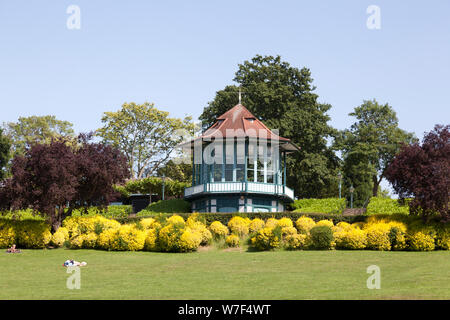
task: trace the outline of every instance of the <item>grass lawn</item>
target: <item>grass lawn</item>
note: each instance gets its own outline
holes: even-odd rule
[[[64,249],[42,250],[25,250],[20,254],[0,253],[0,299],[450,299],[450,251],[420,252],[337,251],[297,251],[251,252],[239,250],[221,250],[212,248],[194,253],[181,254],[141,252],[111,252],[92,250],[72,250]],[[88,262],[87,266],[81,268],[81,289],[68,290],[65,282],[69,276],[62,264],[67,258]],[[366,281],[369,276],[366,272],[368,265],[378,265],[381,270],[381,289],[367,289]]]

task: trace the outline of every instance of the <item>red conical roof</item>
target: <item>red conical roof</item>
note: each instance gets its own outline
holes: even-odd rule
[[[217,121],[203,133],[202,138],[222,137],[226,137],[231,135],[237,137],[255,137],[273,140],[285,141],[286,142],[291,140],[279,136],[274,133],[258,119],[246,108],[242,105],[238,104],[217,118]]]

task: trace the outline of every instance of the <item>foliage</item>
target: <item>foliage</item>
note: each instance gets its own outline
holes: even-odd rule
[[[194,127],[189,116],[183,119],[174,118],[170,118],[168,112],[158,110],[153,104],[146,102],[140,105],[133,102],[131,103],[124,103],[119,111],[113,112],[105,112],[102,118],[103,127],[97,130],[97,135],[102,138],[104,142],[118,148],[126,155],[131,176],[139,179],[144,177],[153,175],[164,164],[168,161],[175,148],[182,140],[182,135],[177,133],[183,129],[186,133],[193,132]]]
[[[7,176],[6,175],[6,169],[8,162],[10,158],[10,152],[11,144],[8,138],[4,135],[3,136],[3,131],[0,127],[0,181]]]
[[[271,218],[276,219],[287,217],[294,221],[303,216],[309,217],[315,221],[319,221],[325,219],[332,220],[336,223],[343,221],[351,223],[365,221],[368,217],[364,215],[348,215],[336,214],[304,213],[294,212],[263,212],[241,213],[238,212],[234,213],[198,213],[204,220],[207,225],[215,221],[220,221],[222,224],[227,225],[230,219],[234,216],[248,217],[253,219],[258,218],[265,221]],[[138,221],[144,217],[152,217],[156,218],[160,216],[170,216],[170,213],[153,213],[145,214],[141,210],[141,214],[136,217],[117,218],[115,219],[122,223],[130,223],[134,221]],[[189,217],[191,213],[177,213],[185,219]]]
[[[381,105],[374,99],[372,100],[364,101],[363,104],[355,108],[349,115],[356,118],[356,122],[352,124],[350,128],[341,132],[335,143],[335,147],[342,151],[342,155],[344,160],[344,183],[347,189],[352,185],[355,187],[354,195],[354,200],[357,205],[362,205],[370,195],[377,196],[380,183],[385,176],[385,171],[400,148],[402,143],[409,143],[415,140],[414,135],[398,128],[398,120],[395,112],[392,107],[387,104]]]
[[[315,226],[315,222],[312,218],[304,216],[301,217],[296,220],[296,227],[299,233],[302,234],[309,234],[310,230]]]
[[[0,204],[9,209],[31,208],[46,216],[54,231],[59,227],[66,216],[70,215],[73,209],[83,206],[87,207],[93,205],[106,206],[115,192],[112,187],[115,183],[122,182],[128,175],[125,158],[118,150],[106,145],[95,143],[89,143],[90,136],[80,135],[77,148],[68,145],[68,140],[62,139],[53,140],[48,144],[37,144],[26,150],[25,156],[16,156],[13,161],[12,168],[12,178],[8,179],[3,187],[0,187],[0,198],[8,200]]]
[[[321,220],[317,222],[315,226],[328,226],[326,227],[332,228],[334,225],[332,220],[327,220],[323,219],[325,220]]]
[[[239,247],[240,243],[240,237],[234,234],[230,234],[232,235],[227,236],[225,241],[228,247]]]
[[[254,233],[258,231],[264,227],[265,225],[265,224],[264,220],[257,218],[256,218],[252,220],[251,221],[249,225],[249,233]]]
[[[380,214],[394,214],[398,213],[403,214],[409,214],[409,207],[405,205],[400,204],[398,199],[394,199],[378,197],[372,197],[367,207],[366,213],[367,215]]]
[[[230,229],[231,233],[238,235],[240,237],[244,237],[248,235],[249,231],[250,219],[241,217],[239,216],[234,216],[229,220],[228,225],[229,230]]]
[[[306,249],[308,246],[308,242],[309,238],[310,237],[305,234],[290,234],[292,235],[288,235],[285,239],[285,248],[289,250],[291,250]]]
[[[438,214],[443,221],[450,221],[450,215],[449,205],[450,175],[450,125],[444,126],[440,125],[436,125],[433,131],[426,134],[422,141],[422,146],[417,143],[403,146],[400,152],[396,156],[391,164],[386,171],[386,176],[396,193],[402,198],[412,197],[414,199],[410,203],[410,214],[421,215],[426,219]]]
[[[381,250],[385,251],[391,249],[390,232],[390,227],[388,223],[380,222],[379,223],[369,224],[365,225],[364,229],[367,234],[367,248],[375,250]]]
[[[192,163],[186,163],[183,161],[179,161],[180,163],[171,159],[164,165],[157,170],[157,175],[160,177],[164,175],[168,178],[174,181],[185,182],[183,183],[191,184],[192,180]]]
[[[334,241],[333,232],[331,228],[331,227],[324,225],[319,226],[315,225],[310,231],[311,241],[311,246],[316,249],[331,249],[333,245],[333,239]]]
[[[115,185],[115,190],[125,197],[129,197],[129,195],[134,193],[147,194],[157,194],[162,198],[162,192],[163,182],[161,177],[145,177],[147,178],[137,179],[127,181],[125,185]],[[164,181],[165,197],[171,197],[182,198],[184,195],[184,189],[190,186],[190,183],[182,182],[173,180],[167,177]],[[181,211],[184,212],[189,212],[187,211]]]
[[[0,248],[7,248],[12,246],[16,242],[16,238],[15,229],[13,224],[10,220],[4,219],[0,219]]]
[[[326,198],[324,199],[303,199],[295,200],[291,205],[295,212],[306,213],[314,213],[335,214],[341,214],[344,210],[346,206],[346,201],[344,198],[338,199],[340,198]]]
[[[301,150],[290,155],[287,160],[288,185],[292,186],[299,197],[322,197],[337,193],[336,169],[338,165],[338,159],[327,145],[327,139],[335,135],[336,130],[328,125],[330,118],[327,113],[332,106],[318,102],[318,96],[314,91],[313,81],[310,70],[306,68],[298,69],[281,60],[280,56],[263,56],[257,55],[250,60],[239,65],[234,80],[244,91],[243,104],[270,129],[278,129],[281,136],[288,138],[294,143],[301,147]],[[212,125],[218,117],[238,103],[238,87],[231,85],[217,92],[214,100],[208,103],[200,117],[205,128]]]
[[[219,221],[213,221],[209,227],[209,228],[215,240],[216,239],[217,240],[225,238],[229,233],[229,229]]]
[[[45,248],[49,244],[52,235],[50,231],[50,226],[43,221],[33,220],[23,220],[16,222],[14,227],[16,239],[15,238],[17,247],[22,248]]]
[[[160,200],[156,202],[152,203],[145,209],[139,212],[137,216],[145,216],[150,215],[156,213],[189,213],[191,206],[189,202],[184,200],[178,199],[171,199],[169,200]]]
[[[61,227],[52,235],[51,239],[50,244],[56,247],[60,247],[64,245],[65,242],[69,240],[69,233],[67,229],[63,227]]]
[[[54,116],[46,115],[48,116],[40,116],[20,117],[17,123],[7,123],[5,127],[7,135],[12,143],[11,150],[14,156],[19,155],[24,155],[27,149],[31,148],[32,145],[37,144],[48,144],[55,138],[64,137],[70,140],[70,139],[74,138],[74,133],[71,122],[59,120]]]
[[[278,247],[282,244],[281,239],[282,241],[281,234],[281,228],[279,227],[271,228],[269,227],[265,227],[261,229],[251,238],[250,242],[252,246],[259,250],[268,250],[273,249]]]
[[[334,233],[334,237],[337,249],[341,249],[360,250],[365,248],[367,243],[367,236],[366,231],[349,225],[346,227],[342,227],[337,229]]]

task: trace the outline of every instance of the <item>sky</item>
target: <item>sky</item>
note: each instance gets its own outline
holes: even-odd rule
[[[118,111],[124,102],[154,102],[156,107],[169,112],[174,117],[192,116],[196,120],[217,91],[232,83],[239,64],[257,55],[279,55],[294,67],[310,69],[320,102],[332,104],[330,125],[338,129],[348,128],[355,121],[348,114],[365,100],[376,98],[380,103],[389,103],[397,113],[400,127],[421,138],[437,124],[449,124],[450,108],[448,101],[450,65],[450,0],[413,1],[346,0],[338,1],[235,0],[151,1],[58,0],[22,1],[0,0],[0,123],[17,121],[19,117],[50,114],[73,123],[76,132],[92,131],[100,127],[103,111]],[[379,8],[379,20],[374,20],[373,11],[366,12],[372,4]],[[72,5],[79,7],[79,20],[73,20],[74,12],[68,9]],[[368,21],[379,21],[379,28],[368,28]],[[80,21],[79,28],[72,29],[74,21]]]

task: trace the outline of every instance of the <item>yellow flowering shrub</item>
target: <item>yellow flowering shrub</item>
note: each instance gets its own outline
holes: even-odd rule
[[[364,230],[367,234],[367,248],[375,250],[390,250],[391,248],[390,237],[389,239],[390,228],[389,224],[382,222],[377,222],[379,223],[366,224]]]
[[[97,238],[98,238],[97,234],[93,232],[90,232],[82,236],[83,238],[83,242],[82,246],[83,248],[92,249],[96,247],[97,243]]]
[[[367,236],[366,231],[358,228],[354,228],[350,226],[345,225],[341,227],[338,231],[334,232],[334,239],[336,248],[341,249],[346,249],[357,250],[364,249],[367,244]]]
[[[50,231],[50,226],[43,221],[31,220],[25,220],[19,222],[15,225],[16,241],[16,246],[24,248],[43,248],[47,246],[50,242],[52,235]]]
[[[428,233],[424,230],[422,231],[415,231],[408,233],[408,239],[410,247],[411,250],[416,251],[431,251],[435,249],[435,240],[433,234]]]
[[[0,220],[0,248],[7,248],[12,246],[16,241],[15,231],[13,225],[8,221],[6,221]]]
[[[114,229],[113,237],[110,242],[111,250],[124,251],[135,251],[142,250],[145,244],[146,232],[138,229],[135,225],[123,225],[118,229]]]
[[[285,237],[285,245],[286,249],[293,250],[304,249],[308,247],[308,236],[305,234],[292,234]]]
[[[95,216],[85,216],[87,217],[79,216],[71,216],[66,218],[63,222],[63,226],[67,229],[69,234],[69,238],[75,237],[81,235],[92,233],[101,234],[104,230],[109,229],[117,229],[121,226],[119,222],[113,219],[109,219],[99,215]]]
[[[277,232],[276,228],[277,229],[281,228],[277,228],[265,227],[263,228],[257,232],[255,236],[251,238],[251,245],[258,249],[259,250],[267,250],[279,247],[281,244],[281,232]]]
[[[270,218],[266,220],[265,227],[268,228],[275,228],[278,224],[278,220],[274,218]]]
[[[315,224],[317,225],[315,226],[329,226],[327,227],[333,228],[334,225],[332,221],[330,220],[321,220]]]
[[[282,227],[280,228],[289,227],[293,227],[293,223],[291,219],[284,217],[278,220],[278,226]]]
[[[102,249],[107,250],[111,250],[111,244],[116,232],[117,232],[117,229],[105,229],[98,237],[97,242],[97,246]]]
[[[54,246],[59,247],[63,246],[64,243],[68,240],[69,240],[69,235],[68,230],[64,227],[60,227],[52,236],[51,241],[50,243]]]
[[[281,230],[282,236],[285,237],[285,236],[297,234],[297,229],[295,227],[291,226],[284,226],[286,227],[282,227]]]
[[[69,241],[69,247],[72,249],[78,249],[82,248],[84,239],[84,235],[79,235],[72,237]]]
[[[144,250],[151,251],[157,251],[159,250],[158,243],[158,231],[155,229],[149,229],[147,232],[145,240],[144,249]]]
[[[177,215],[172,215],[171,217],[167,218],[167,222],[168,224],[181,225],[185,226],[185,222],[184,220],[181,216]]]
[[[195,214],[190,215],[186,221],[186,226],[193,230],[192,231],[197,233],[201,235],[201,245],[205,245],[210,243],[212,239],[213,236],[204,223],[198,220],[198,213],[193,213]]]
[[[365,225],[365,223],[363,222],[356,222],[350,225],[354,228],[363,229]]]
[[[171,252],[175,252],[179,251],[178,245],[179,245],[178,241],[185,229],[179,225],[169,224],[160,229],[158,238],[158,242],[162,251]]]
[[[140,226],[145,230],[154,229],[161,227],[161,224],[158,222],[153,218],[144,218],[139,221]]]
[[[195,231],[188,227],[186,228],[185,228],[179,239],[178,244],[178,251],[180,252],[184,252],[195,251],[199,247],[202,240],[202,235],[198,232]]]
[[[230,234],[226,239],[226,241],[225,241],[228,247],[239,247],[240,243],[240,239],[237,235],[233,234]]]
[[[249,225],[249,231],[250,233],[254,233],[258,231],[264,227],[265,226],[265,222],[262,219],[256,218],[252,220]]]
[[[235,234],[241,237],[243,237],[247,236],[249,232],[249,228],[250,220],[247,218],[243,218],[239,216],[234,216],[229,220],[228,224],[229,230],[230,228],[231,233]]]
[[[448,223],[444,226],[441,226],[437,231],[436,240],[436,244],[437,248],[444,250],[450,250],[450,223]]]
[[[406,225],[400,222],[392,221],[387,223],[390,229],[389,230],[389,237],[391,245],[391,249],[394,250],[404,250],[407,246],[406,240],[407,236],[407,229]]]
[[[217,239],[225,238],[229,233],[229,229],[219,221],[213,221],[209,227],[209,231],[210,230],[214,238]]]
[[[309,217],[303,216],[299,218],[298,218],[295,224],[299,234],[309,234],[310,230],[315,226],[315,221]]]

